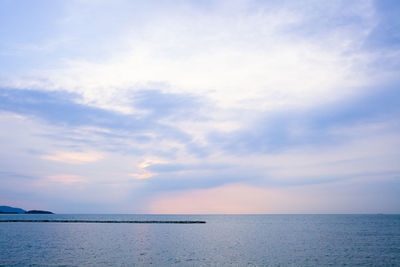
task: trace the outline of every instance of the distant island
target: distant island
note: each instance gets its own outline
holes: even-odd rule
[[[40,210],[30,210],[26,212],[24,213],[26,214],[54,214],[53,212]]]
[[[0,214],[54,214],[53,212],[41,210],[31,210],[27,211],[20,208],[18,208],[7,206],[0,206]]]

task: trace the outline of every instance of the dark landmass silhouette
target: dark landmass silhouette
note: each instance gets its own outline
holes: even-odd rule
[[[26,211],[22,209],[8,206],[0,206],[0,213],[7,214],[24,214]]]
[[[31,210],[27,211],[20,208],[18,208],[7,206],[0,206],[0,214],[54,214],[53,212],[41,210]]]
[[[30,210],[26,212],[24,213],[26,214],[54,214],[53,212],[40,210]]]

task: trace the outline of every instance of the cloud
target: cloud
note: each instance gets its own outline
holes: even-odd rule
[[[132,173],[128,175],[131,176],[137,179],[147,179],[152,177],[152,174],[147,173],[143,174]]]
[[[53,127],[58,127],[60,131],[43,131],[41,135],[51,139],[70,141],[75,144],[89,144],[93,147],[100,146],[109,150],[125,150],[131,153],[145,153],[147,146],[151,145],[162,153],[176,153],[171,151],[181,143],[191,143],[192,136],[169,121],[180,121],[200,119],[194,111],[200,105],[198,99],[187,95],[165,94],[155,91],[139,93],[131,97],[132,106],[136,105],[143,113],[129,115],[88,106],[77,102],[80,98],[72,94],[33,90],[3,89],[0,92],[0,110],[10,112],[30,118],[43,121]]]
[[[62,151],[58,152],[53,153],[55,154],[49,155],[45,155],[41,156],[41,158],[52,161],[54,161],[71,164],[82,164],[99,161],[99,160],[103,159],[103,155],[101,153],[97,152],[65,152]]]
[[[102,161],[102,165],[129,164],[133,167],[113,176],[116,181],[125,183],[128,179],[123,177],[130,173],[139,179],[149,174],[153,177],[140,189],[145,192],[178,190],[200,188],[210,188],[234,182],[253,184],[257,183],[283,186],[326,183],[344,179],[351,179],[358,175],[388,171],[397,172],[389,158],[398,158],[391,148],[395,149],[399,145],[395,142],[398,123],[395,116],[398,111],[396,90],[390,89],[353,99],[347,103],[343,102],[330,106],[323,106],[301,112],[276,112],[258,120],[249,121],[249,125],[236,131],[217,131],[211,128],[213,135],[199,143],[190,138],[154,141],[158,134],[162,137],[166,134],[150,128],[138,129],[140,135],[145,130],[150,138],[137,138],[134,131],[127,133],[132,128],[125,128],[121,124],[107,128],[107,124],[97,123],[109,117],[130,124],[129,115],[102,110],[97,113],[86,112],[87,119],[78,124],[65,127],[47,125],[46,133],[34,134],[49,142],[56,142],[71,150],[50,150],[46,153],[36,151],[35,156],[40,155],[48,160],[75,164]],[[12,95],[15,90],[10,89],[4,107],[14,105],[14,109],[24,116],[34,114],[47,121],[45,112],[37,111],[34,102],[40,103],[40,97],[22,97],[19,104],[16,100],[21,94]],[[116,157],[118,153],[126,153],[133,156],[140,168],[125,160],[119,163],[107,159]],[[165,116],[172,116],[177,121],[184,108],[174,111],[168,108]],[[195,144],[206,150],[207,154],[200,156],[189,149]],[[55,103],[53,109],[58,109],[58,98],[49,93],[48,101]],[[158,116],[140,114],[141,118],[147,118],[158,124]],[[99,148],[108,151],[106,157],[104,152],[88,153],[73,151],[95,151]],[[66,100],[74,108],[80,109],[81,104]],[[211,129],[206,127],[200,131],[206,136]],[[367,157],[366,154],[379,155],[380,161],[375,157]],[[156,104],[148,108],[157,113]],[[106,176],[98,179],[104,181],[108,180]],[[35,95],[35,92],[29,92],[26,96]],[[68,116],[69,108],[63,111]],[[22,116],[20,120],[30,121]],[[141,103],[151,102],[151,98]],[[325,155],[333,155],[325,159]],[[185,107],[190,101],[181,106]],[[167,99],[175,97],[171,95]]]
[[[60,174],[56,175],[48,176],[45,178],[52,182],[56,182],[68,184],[73,183],[82,183],[87,182],[87,179],[83,177],[78,175],[63,174]]]
[[[1,196],[53,203],[67,209],[70,202],[75,203],[74,211],[85,210],[77,205],[101,212],[101,208],[115,211],[115,205],[128,212],[189,212],[189,204],[199,212],[246,212],[308,211],[317,213],[320,209],[347,211],[345,201],[356,203],[351,211],[364,211],[363,202],[380,210],[383,204],[395,208],[399,202],[389,185],[398,186],[395,180],[399,173],[399,70],[400,56],[397,43],[396,23],[398,4],[393,2],[355,1],[304,2],[282,1],[192,1],[180,2],[119,0],[119,4],[87,0],[45,5],[35,9],[25,17],[19,15],[30,10],[29,5],[20,8],[14,3],[7,3],[10,14],[1,14],[3,41],[0,45],[0,162]],[[386,200],[380,202],[373,196],[374,192],[385,196]],[[372,184],[385,189],[374,191]],[[16,17],[24,19],[16,25]],[[372,185],[363,187],[363,181]]]
[[[398,127],[400,111],[400,94],[399,90],[391,85],[386,88],[378,88],[351,98],[346,100],[338,101],[334,102],[329,105],[316,105],[312,108],[300,110],[291,110],[276,112],[262,112],[258,114],[258,118],[251,120],[243,127],[231,132],[226,132],[212,131],[208,133],[208,139],[211,144],[231,153],[276,153],[282,150],[309,145],[336,145],[349,140],[349,135],[344,135],[336,130],[346,128],[350,131],[354,127],[371,124],[382,123],[389,127],[388,131],[397,131]]]
[[[10,172],[0,171],[0,178],[3,179],[8,179],[12,178],[19,179],[26,179],[30,180],[32,179],[36,179],[36,177],[31,175],[28,175],[20,173]]]
[[[388,0],[384,1],[374,1],[375,12],[377,17],[379,17],[378,23],[369,36],[367,46],[372,49],[390,50],[399,48],[400,40],[398,33],[398,28],[400,24],[397,18],[397,15],[400,11],[400,7],[395,0]]]
[[[202,108],[201,99],[185,94],[168,94],[155,90],[147,91],[149,90],[139,91],[129,97],[130,105],[139,111],[137,113],[128,115],[99,108],[88,106],[81,102],[80,95],[63,92],[51,92],[40,90],[18,89],[2,88],[0,92],[0,109],[28,116],[35,116],[48,122],[54,124],[66,124],[69,126],[83,126],[88,125],[113,129],[130,130],[154,129],[163,128],[167,130],[167,126],[162,124],[162,120],[167,118],[183,120],[195,119],[200,116],[193,111]]]
[[[375,58],[374,54],[355,48],[366,39],[374,25],[373,6],[368,2],[353,2],[335,1],[329,4],[302,5],[286,2],[281,6],[270,3],[240,1],[230,5],[215,4],[214,8],[206,12],[193,2],[183,5],[150,5],[153,10],[151,18],[138,16],[138,20],[121,21],[119,28],[126,30],[120,34],[126,48],[109,52],[108,57],[97,60],[71,57],[59,63],[58,67],[49,69],[41,68],[29,73],[29,78],[3,82],[11,87],[31,87],[52,90],[64,90],[81,95],[85,104],[127,113],[135,112],[129,101],[129,95],[145,88],[153,89],[155,85],[164,93],[185,94],[189,93],[208,97],[219,106],[228,107],[256,108],[260,110],[272,110],[290,107],[308,107],[317,101],[340,99],[356,91],[362,90],[361,86],[373,83],[376,79],[368,74],[368,66]],[[79,5],[72,10],[81,15],[89,22],[92,15],[78,9]],[[136,12],[145,5],[136,4],[126,6]],[[345,18],[345,27],[336,23]],[[305,35],[304,29],[309,29],[310,33]],[[323,23],[314,23],[314,19]],[[93,8],[100,7],[93,3]],[[114,42],[109,41],[111,48]],[[110,12],[118,12],[112,8]]]
[[[154,162],[143,165],[143,167],[147,170],[154,172],[168,173],[169,172],[191,171],[208,170],[219,170],[229,167],[225,165],[215,164],[211,164],[206,162],[194,164],[190,164],[184,163],[180,164],[176,163],[175,164],[167,163],[152,163]]]

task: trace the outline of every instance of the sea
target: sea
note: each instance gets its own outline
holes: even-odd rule
[[[177,215],[83,215],[62,214],[52,215],[6,215],[2,214],[0,220],[18,219],[44,220],[205,220],[207,224],[148,224],[60,223],[20,222],[0,223],[0,266],[400,266],[400,215]]]

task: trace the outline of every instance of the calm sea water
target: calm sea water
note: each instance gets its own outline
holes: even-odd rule
[[[189,215],[40,215],[0,215],[0,220],[11,219],[82,219],[105,220],[206,220],[207,224],[126,224],[44,223],[0,223],[0,265],[9,266],[125,266],[140,265],[167,266],[171,265],[184,266],[323,266],[331,265],[336,266],[346,265],[353,266],[400,266],[400,215]]]

